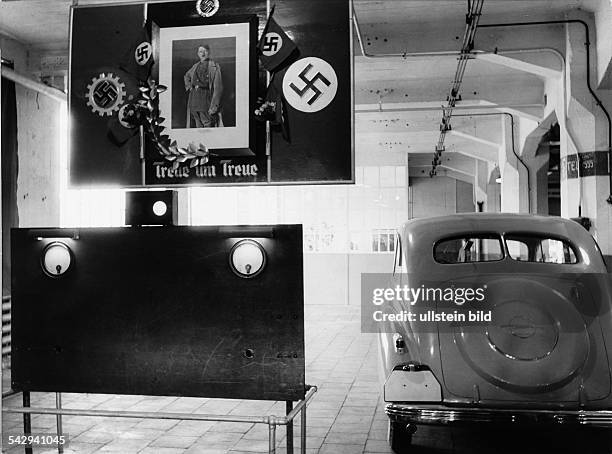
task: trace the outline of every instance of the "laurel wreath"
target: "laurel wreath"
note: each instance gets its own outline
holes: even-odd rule
[[[172,140],[169,135],[162,133],[166,129],[162,124],[166,119],[160,116],[159,101],[159,95],[167,90],[166,86],[157,84],[155,80],[149,79],[146,85],[139,87],[140,91],[139,97],[132,109],[126,113],[126,117],[143,126],[145,132],[150,138],[155,145],[157,150],[162,157],[171,164],[173,170],[178,169],[179,165],[187,162],[190,168],[205,164],[209,161],[210,157],[216,155],[210,152],[204,144],[199,144],[191,143],[186,147],[180,147],[175,140]]]

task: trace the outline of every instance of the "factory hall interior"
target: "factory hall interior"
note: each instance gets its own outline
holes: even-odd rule
[[[612,454],[612,0],[0,0],[2,311],[1,335],[2,453],[235,454],[243,453],[316,454]]]

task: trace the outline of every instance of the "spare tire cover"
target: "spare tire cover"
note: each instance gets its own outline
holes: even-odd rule
[[[527,277],[513,277],[490,280],[487,285],[487,301],[491,303],[492,322],[477,328],[460,325],[455,328],[454,340],[464,359],[477,374],[494,385],[514,391],[531,392],[557,389],[573,379],[585,364],[590,351],[590,336],[584,319],[578,308],[577,291],[571,282],[552,279],[556,285],[552,286]],[[445,369],[445,380],[448,374],[453,372]]]

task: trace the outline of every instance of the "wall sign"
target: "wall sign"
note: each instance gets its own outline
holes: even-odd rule
[[[350,1],[304,2],[300,0],[287,0],[276,6],[272,21],[268,21],[267,1],[262,0],[203,0],[138,4],[74,6],[72,10],[69,108],[71,119],[69,175],[71,185],[136,187],[188,185],[213,185],[353,182],[352,64],[350,14]],[[255,116],[259,106],[256,98],[266,99],[281,112],[263,118]],[[281,62],[272,69],[262,63],[271,58]],[[266,88],[268,74],[264,68],[272,71],[272,84]],[[265,120],[272,121],[267,131]]]
[[[563,170],[562,175],[569,179],[600,175],[608,175],[608,153],[605,151],[597,151],[593,152],[586,152],[570,155],[563,157],[561,161]]]

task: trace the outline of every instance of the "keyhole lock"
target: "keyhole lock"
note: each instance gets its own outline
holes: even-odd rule
[[[48,276],[56,278],[62,276],[72,268],[74,260],[72,251],[65,243],[57,241],[48,244],[43,250],[41,257],[41,265],[43,270]]]
[[[249,239],[245,239],[237,242],[232,248],[230,252],[229,263],[233,272],[240,277],[245,278],[252,278],[260,274],[265,268],[267,259],[265,251],[263,247],[259,242]]]

